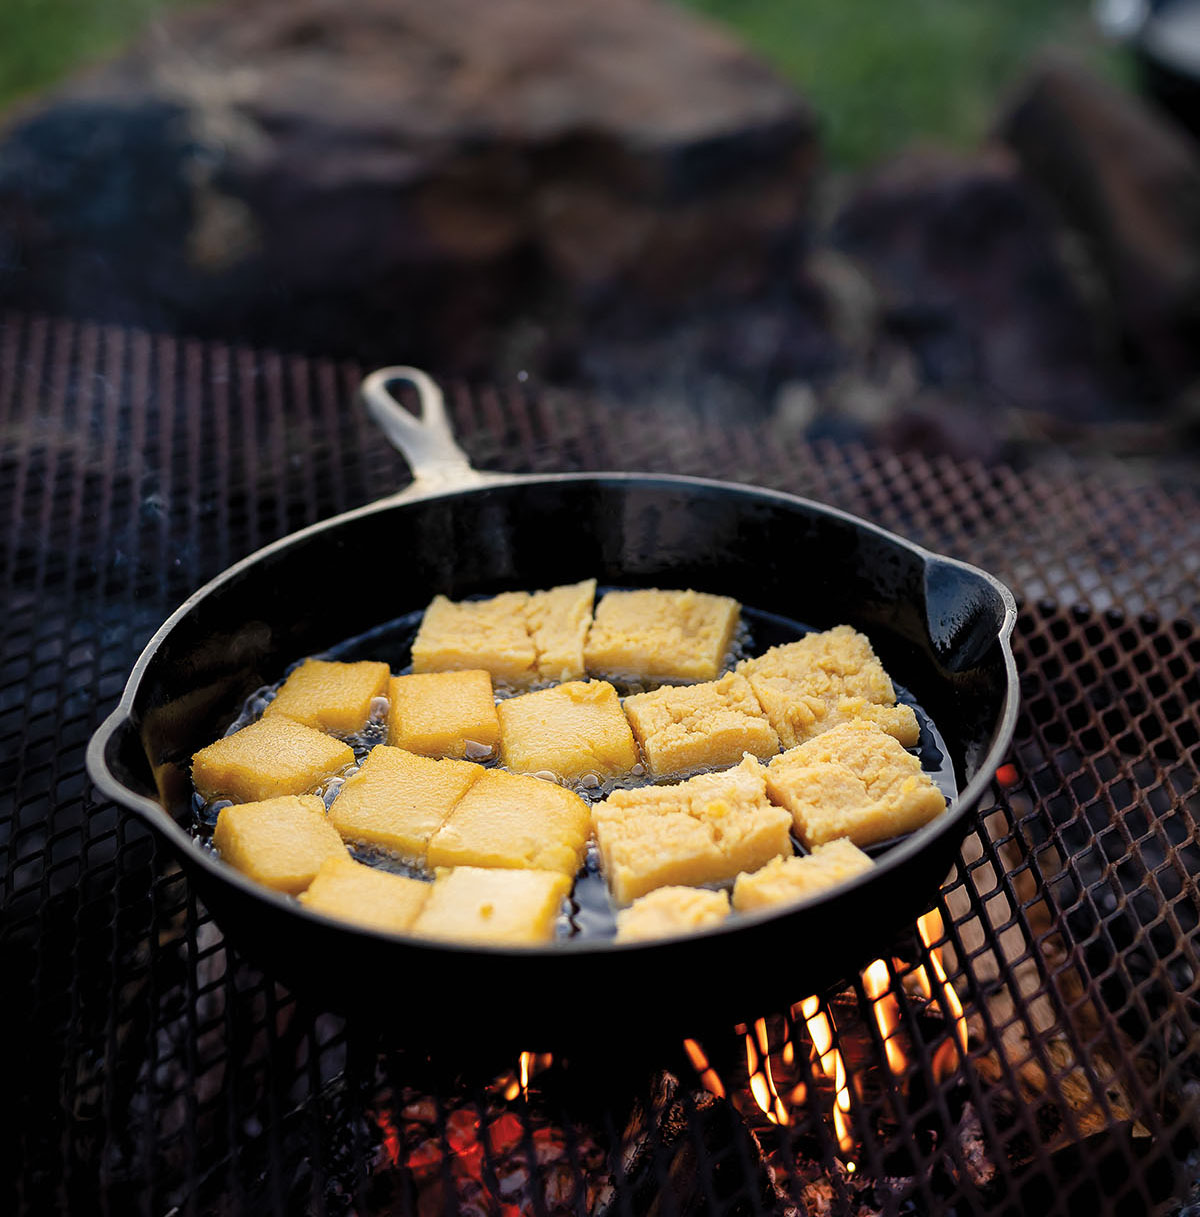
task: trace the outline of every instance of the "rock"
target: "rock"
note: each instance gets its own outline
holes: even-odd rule
[[[980,413],[1013,406],[1077,422],[1105,418],[1111,409],[1091,337],[1090,320],[1057,254],[1054,223],[1009,158],[993,149],[964,158],[930,150],[915,150],[882,167],[859,186],[834,221],[832,241],[873,283],[881,341],[902,340],[916,356],[920,383],[946,401],[975,404]]]
[[[1059,207],[1064,218],[1082,234],[1107,286],[1107,301],[1116,328],[1143,375],[1132,391],[1169,396],[1200,376],[1200,170],[1200,153],[1186,135],[1135,97],[1065,62],[1052,62],[1033,73],[1000,125],[1000,133],[1016,154],[1024,170]]]
[[[412,359],[462,373],[489,368],[513,320],[573,335],[596,320],[617,316],[626,328],[710,300],[736,299],[766,291],[799,231],[817,144],[809,109],[777,76],[715,27],[658,0],[354,0],[225,0],[172,14],[124,56],[13,117],[0,139],[0,302],[377,360]]]

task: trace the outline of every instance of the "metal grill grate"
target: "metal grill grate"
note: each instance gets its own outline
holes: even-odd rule
[[[1200,1198],[1200,987],[1198,962],[1200,762],[1200,492],[1122,470],[1063,463],[1028,473],[800,440],[749,425],[736,430],[655,416],[617,427],[595,401],[455,389],[449,401],[461,441],[478,465],[502,469],[628,468],[704,474],[777,486],[831,502],[999,573],[1024,602],[1016,640],[1024,700],[1011,767],[940,896],[951,981],[967,1008],[967,1058],[936,1080],[931,1065],[955,1033],[944,1002],[906,992],[929,953],[909,936],[888,966],[911,1063],[892,1074],[859,977],[828,998],[852,1075],[851,1149],[839,1148],[829,1117],[834,1093],[808,1060],[805,1018],[784,1011],[763,1024],[774,1060],[787,1038],[806,1094],[786,1127],[768,1122],[740,1092],[735,1105],[708,1096],[683,1056],[644,1070],[633,1045],[605,1045],[604,1062],[558,1061],[513,1099],[475,1070],[303,1006],[236,957],[139,826],[89,798],[82,752],[149,634],[187,592],[266,540],[399,487],[407,472],[351,402],[358,369],[107,329],[10,316],[0,328],[0,491],[5,615],[0,653],[0,821],[5,903],[3,1032],[17,1117],[0,1183],[4,1211],[139,1212],[786,1212],[1174,1212]],[[734,1032],[705,1048],[730,1088],[748,1072]],[[613,1072],[611,1058],[628,1048],[629,1069]]]

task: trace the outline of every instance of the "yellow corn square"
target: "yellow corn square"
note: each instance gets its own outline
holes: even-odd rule
[[[756,870],[774,856],[791,854],[789,814],[767,801],[763,767],[749,755],[737,767],[720,773],[704,774],[677,785],[617,790],[591,811],[604,874],[614,902],[622,906],[657,888],[676,885],[695,886],[731,881],[742,871]]]
[[[617,679],[714,680],[721,671],[737,625],[740,607],[734,599],[690,590],[679,591],[650,589],[607,593],[598,604],[584,653],[588,672]]]
[[[748,679],[762,707],[785,748],[791,748],[843,722],[861,718],[873,721],[908,748],[917,745],[920,729],[911,706],[897,705],[894,686],[865,636],[844,624],[825,632],[808,634],[795,642],[772,648],[759,657],[741,662],[736,670]]]
[[[581,682],[575,681],[501,701],[497,707],[501,731],[501,759],[506,768],[523,773],[547,773],[567,782],[575,782],[589,775],[601,780],[628,775],[639,762],[633,735],[613,685],[599,681]]]
[[[584,646],[592,620],[592,610],[596,587],[595,578],[578,583],[532,593],[525,610],[526,627],[535,649],[535,679],[538,684],[581,680],[585,675]]]
[[[385,744],[372,749],[358,772],[347,779],[330,806],[330,821],[346,841],[378,846],[409,862],[423,866],[429,841],[484,770],[481,766],[458,760],[433,760]]]
[[[353,763],[354,755],[348,744],[281,715],[262,719],[198,751],[193,757],[192,778],[197,791],[206,799],[228,798],[236,802],[258,801],[280,796],[304,794],[313,790],[330,777]]]
[[[655,691],[629,696],[623,707],[646,761],[648,771],[655,779],[728,766],[739,762],[746,751],[761,759],[779,753],[779,739],[764,714],[747,679],[734,673],[728,673],[717,681],[687,686],[665,686]]]
[[[465,866],[553,870],[573,877],[583,863],[590,826],[589,808],[578,795],[554,783],[498,770],[484,770],[430,841],[428,852],[429,867]]]
[[[386,693],[390,673],[387,663],[369,661],[346,663],[307,659],[291,673],[263,712],[263,718],[280,715],[320,730],[341,735],[351,735],[362,730],[370,717],[371,703]]]
[[[685,934],[720,923],[727,917],[730,911],[730,899],[725,891],[690,887],[673,886],[660,888],[641,897],[617,913],[617,941],[639,941]]]
[[[307,889],[300,895],[300,901],[314,911],[368,928],[397,932],[409,929],[427,900],[432,884],[374,868],[355,861],[343,849],[342,855],[326,860]]]
[[[843,836],[862,847],[914,831],[944,812],[947,801],[913,755],[883,729],[868,720],[858,719],[839,725],[776,757],[767,768],[767,789],[772,800],[791,813],[798,837],[808,849]]]
[[[841,838],[816,847],[810,855],[773,859],[756,872],[740,874],[735,883],[732,899],[734,908],[739,911],[751,911],[792,903],[837,886],[847,880],[872,868],[873,860],[849,840]]]
[[[348,856],[344,843],[328,821],[322,800],[314,796],[285,796],[261,801],[230,805],[220,810],[213,837],[214,846],[225,861],[252,879],[275,890],[294,895],[308,887],[328,859]]]
[[[495,680],[516,687],[525,687],[536,678],[536,650],[525,624],[525,611],[530,598],[527,592],[507,592],[487,600],[454,602],[441,595],[435,597],[426,610],[412,649],[413,673],[479,669],[487,670]]]
[[[413,933],[437,939],[507,945],[540,944],[554,939],[555,924],[571,885],[570,877],[552,870],[501,870],[461,866],[438,870],[429,898],[412,928]]]
[[[391,678],[389,686],[388,743],[422,756],[480,760],[494,753],[499,743],[500,731],[490,674],[483,669],[405,675]]]

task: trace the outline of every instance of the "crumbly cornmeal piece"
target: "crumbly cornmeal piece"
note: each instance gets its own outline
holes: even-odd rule
[[[347,779],[330,806],[329,820],[345,840],[382,847],[409,861],[423,866],[429,841],[477,779],[485,772],[482,766],[463,761],[430,759],[387,745],[378,745],[371,750],[358,772]]]
[[[617,912],[617,941],[647,940],[681,934],[721,923],[730,913],[730,900],[726,891],[677,886],[670,886],[657,889],[637,899],[627,908]]]
[[[368,661],[346,663],[307,659],[289,675],[263,713],[263,718],[280,715],[323,731],[346,735],[361,731],[368,721],[372,701],[386,693],[390,672],[387,663]]]
[[[632,679],[714,680],[720,673],[737,625],[740,606],[734,599],[690,590],[676,591],[646,590],[607,592],[599,602],[585,648],[586,667],[591,674]]]
[[[575,681],[585,677],[584,645],[592,620],[592,612],[597,580],[590,579],[573,585],[565,585],[531,594],[525,610],[525,625],[535,649],[536,682],[541,683]]]
[[[592,814],[604,874],[614,902],[621,906],[657,888],[675,885],[697,886],[731,880],[740,872],[756,870],[774,856],[791,854],[790,815],[767,800],[763,767],[749,755],[737,767],[720,773],[701,775],[675,786],[656,786],[614,791],[607,799],[593,807]]]
[[[475,669],[398,676],[390,678],[387,735],[389,744],[423,756],[463,759],[471,751],[472,759],[481,759],[498,748],[500,734],[491,676],[487,671]]]
[[[613,685],[600,681],[574,681],[504,700],[497,707],[501,731],[501,760],[506,767],[520,773],[550,773],[569,783],[591,774],[602,780],[627,775],[640,762],[634,738]]]
[[[767,767],[766,784],[771,799],[791,812],[798,837],[808,849],[843,836],[862,847],[916,830],[943,812],[947,802],[915,756],[875,723],[859,718],[833,728],[775,758]]]
[[[428,900],[411,928],[414,934],[440,939],[505,944],[538,944],[554,938],[555,922],[571,886],[571,878],[559,872],[540,870],[501,870],[461,866],[450,869],[438,869]]]
[[[762,759],[780,752],[779,738],[768,721],[747,679],[735,673],[728,673],[716,681],[687,686],[663,686],[657,690],[625,698],[624,710],[644,755],[649,773],[656,778],[731,765],[739,761],[746,751]]]
[[[517,688],[584,677],[584,642],[591,624],[596,582],[592,579],[543,591],[503,593],[487,600],[454,602],[437,595],[427,609],[412,648],[413,672],[422,673],[479,668],[488,671],[496,680]]]
[[[590,826],[589,806],[574,793],[552,782],[496,770],[484,770],[431,839],[427,857],[429,867],[450,866],[551,870],[573,877],[583,863]]]
[[[452,670],[485,669],[495,679],[519,687],[529,684],[536,678],[536,650],[525,624],[525,612],[530,598],[527,592],[506,592],[487,600],[454,602],[441,595],[436,596],[427,608],[412,647],[412,665],[414,674]]]
[[[868,639],[848,625],[841,625],[824,632],[808,634],[797,641],[769,649],[762,656],[741,662],[736,670],[748,679],[763,709],[787,749],[845,721],[868,718],[909,748],[917,744],[920,730],[912,707],[897,704],[893,684],[875,654]]]
[[[354,755],[350,746],[318,730],[279,715],[261,719],[198,751],[192,759],[192,779],[197,790],[204,799],[228,798],[236,802],[251,802],[287,795],[299,795],[313,790],[332,775],[353,763]]]
[[[849,879],[870,869],[874,864],[871,858],[848,839],[840,838],[816,847],[810,855],[773,859],[756,872],[739,874],[734,886],[732,900],[734,909],[745,912],[791,903],[836,886]]]
[[[327,858],[311,883],[299,898],[310,909],[362,926],[389,931],[404,931],[410,927],[424,905],[432,888],[429,883],[380,870],[358,862],[343,851],[342,856]]]
[[[328,859],[348,856],[345,845],[328,821],[322,800],[314,796],[285,796],[261,801],[230,805],[220,811],[213,836],[213,844],[226,862],[256,881],[275,890],[295,895],[307,888]]]

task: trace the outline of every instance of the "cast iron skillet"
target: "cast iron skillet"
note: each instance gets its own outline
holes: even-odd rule
[[[338,1008],[380,1012],[410,1033],[438,1039],[487,1026],[489,1036],[538,1050],[615,1033],[686,1035],[779,1009],[862,965],[930,905],[1013,732],[1018,687],[1010,644],[1016,605],[1004,585],[976,568],[932,553],[846,513],[787,494],[696,478],[626,474],[495,475],[474,470],[454,442],[436,386],[417,369],[390,368],[371,374],[361,387],[367,409],[413,467],[414,482],[402,492],[269,544],[196,591],[156,632],[134,667],[119,704],[90,741],[86,764],[99,791],[136,813],[170,844],[225,936],[279,979]],[[820,628],[847,622],[869,634],[885,666],[938,724],[951,753],[960,793],[944,817],[889,850],[870,874],[785,912],[737,917],[718,929],[648,945],[574,940],[524,950],[441,944],[348,926],[258,886],[197,846],[190,836],[189,757],[222,734],[253,690],[279,679],[289,665],[422,607],[439,591],[453,598],[574,582],[593,576],[603,585],[686,587],[734,596],[745,605]],[[418,389],[420,418],[398,405],[387,389],[399,381]]]

